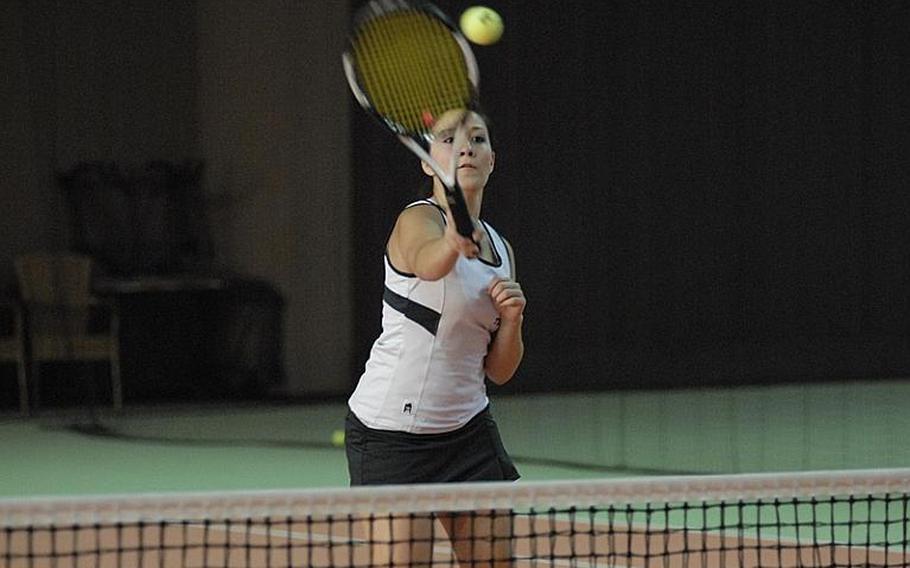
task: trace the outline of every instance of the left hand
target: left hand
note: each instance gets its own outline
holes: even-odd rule
[[[521,320],[526,304],[526,299],[519,283],[507,278],[495,278],[488,287],[488,291],[493,302],[494,306],[500,315],[501,322],[516,322]]]

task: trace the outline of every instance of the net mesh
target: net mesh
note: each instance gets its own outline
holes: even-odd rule
[[[374,110],[403,131],[412,134],[427,134],[436,117],[451,109],[468,108],[474,89],[464,52],[449,27],[437,17],[422,10],[410,8],[398,10],[367,19],[360,24],[351,39],[353,59],[360,88],[368,98]]]
[[[656,478],[562,482],[450,484],[301,491],[210,494],[173,494],[0,501],[0,566],[7,568],[42,567],[322,567],[461,566],[696,567],[907,566],[909,469],[878,471]]]

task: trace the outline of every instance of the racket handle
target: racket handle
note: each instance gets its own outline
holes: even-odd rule
[[[448,204],[455,222],[457,232],[464,237],[473,240],[473,235],[475,228],[467,208],[465,200],[460,188],[456,187],[454,188],[448,188],[446,193]]]

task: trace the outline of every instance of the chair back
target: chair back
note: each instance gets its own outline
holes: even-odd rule
[[[21,296],[28,309],[29,317],[29,328],[34,334],[49,335],[78,335],[86,332],[92,295],[91,290],[91,276],[92,262],[88,256],[69,254],[30,254],[20,256],[15,259],[15,266]]]

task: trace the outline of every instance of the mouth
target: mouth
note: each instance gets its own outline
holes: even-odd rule
[[[461,170],[462,169],[476,169],[476,167],[474,165],[470,164],[460,164],[457,169]]]

